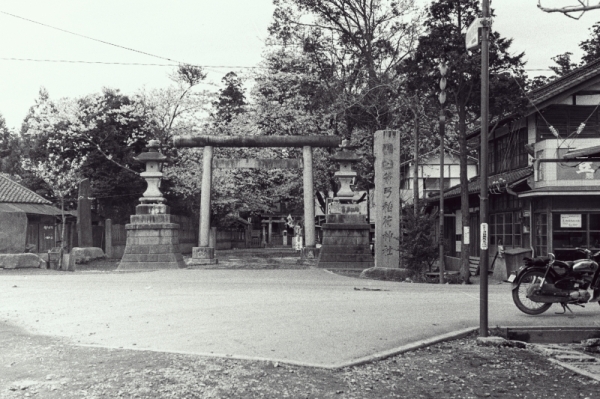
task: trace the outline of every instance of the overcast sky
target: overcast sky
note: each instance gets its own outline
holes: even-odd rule
[[[168,75],[174,68],[166,66],[110,64],[117,63],[172,64],[170,61],[86,39],[28,21],[23,18],[176,61],[206,66],[211,81],[218,83],[225,72],[256,66],[260,60],[273,8],[271,0],[27,0],[3,0],[0,5],[0,111],[10,127],[18,128],[42,85],[49,91],[51,98],[74,97],[100,91],[104,87],[118,88],[125,93],[132,93],[141,87],[163,87],[169,84]],[[497,11],[494,26],[503,36],[514,38],[513,52],[526,52],[527,69],[547,69],[553,56],[569,51],[580,57],[578,44],[589,37],[589,29],[600,17],[600,10],[588,12],[578,21],[556,14],[547,14],[537,10],[537,0],[493,0],[492,7]],[[577,0],[542,0],[542,5],[577,4]],[[41,60],[87,61],[92,63],[47,62]],[[531,77],[545,72],[529,71]],[[424,5],[428,0],[418,0]]]

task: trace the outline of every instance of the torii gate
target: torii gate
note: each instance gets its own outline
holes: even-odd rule
[[[337,136],[312,136],[182,136],[174,138],[174,144],[176,148],[189,147],[203,147],[203,172],[202,177],[199,246],[193,248],[192,257],[192,264],[200,265],[217,263],[214,254],[214,248],[210,247],[209,241],[210,229],[210,203],[212,180],[212,173],[213,147],[303,147],[303,178],[304,200],[305,240],[305,251],[302,255],[315,256],[316,240],[314,218],[315,220],[313,180],[312,147],[339,147],[341,143],[341,138]]]

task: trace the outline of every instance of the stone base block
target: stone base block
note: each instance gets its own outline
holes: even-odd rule
[[[309,260],[314,259],[318,259],[320,251],[320,248],[312,247],[303,247],[301,251],[301,259],[305,259]]]
[[[365,217],[361,215],[327,215],[327,222],[323,226],[323,243],[319,253],[317,267],[329,269],[343,269],[362,270],[374,267],[374,259],[371,253],[369,243],[369,225],[361,220]]]
[[[214,259],[215,255],[215,249],[212,247],[193,247],[192,250],[192,259]]]
[[[84,264],[97,259],[102,259],[106,257],[102,249],[97,247],[72,247],[70,255],[70,261],[76,264]]]
[[[43,259],[36,254],[30,253],[26,253],[22,254],[0,254],[0,268],[9,269],[36,268],[45,268],[46,263]]]
[[[188,263],[188,267],[200,267],[208,265],[213,265],[218,263],[218,259],[215,258],[215,251],[214,247],[192,247],[192,257]]]
[[[207,266],[214,265],[218,264],[218,259],[214,258],[215,259],[195,259],[193,258],[188,261],[187,266],[189,268],[202,268]]]
[[[185,268],[186,266],[179,248],[179,225],[175,223],[169,223],[170,215],[166,215],[159,212],[164,210],[162,205],[145,205],[139,205],[137,210],[143,212],[131,217],[133,221],[142,221],[146,223],[132,223],[126,225],[127,241],[123,256],[116,271],[131,270],[148,270]],[[157,213],[142,213],[153,208],[158,209]]]

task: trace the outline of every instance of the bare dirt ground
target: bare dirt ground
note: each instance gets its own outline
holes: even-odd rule
[[[369,364],[333,370],[294,366],[279,363],[206,357],[168,353],[77,346],[64,339],[29,334],[6,324],[0,318],[0,399],[25,398],[147,398],[151,399],[176,398],[453,398],[600,398],[600,387],[596,381],[557,366],[544,357],[530,350],[507,347],[485,347],[477,345],[475,336],[443,343]],[[112,272],[117,265],[112,260],[78,268],[78,272]],[[47,272],[42,270],[30,271],[12,271],[21,274]]]
[[[51,337],[33,336],[15,328],[0,324],[0,399],[32,397],[52,399],[63,398],[344,398],[563,398],[600,398],[598,383],[550,363],[546,358],[526,349],[477,346],[475,336],[436,345],[369,364],[336,370],[299,367],[269,362],[249,361],[154,352],[82,347]]]

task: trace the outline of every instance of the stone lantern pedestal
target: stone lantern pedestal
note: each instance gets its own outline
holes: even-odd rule
[[[185,264],[179,248],[179,224],[173,223],[168,206],[164,204],[164,199],[159,189],[160,181],[162,177],[161,164],[167,161],[166,157],[157,151],[158,142],[152,140],[148,145],[149,151],[140,155],[136,160],[146,163],[146,171],[141,174],[148,181],[148,188],[140,200],[141,204],[136,207],[136,214],[130,217],[131,223],[126,225],[127,239],[124,254],[117,269],[118,271],[129,270],[147,270],[185,268]]]
[[[318,259],[317,267],[331,269],[358,269],[363,270],[374,266],[374,259],[371,253],[369,236],[370,228],[365,215],[360,213],[360,206],[353,202],[354,192],[350,186],[358,174],[352,170],[352,165],[361,159],[351,152],[342,143],[342,151],[331,157],[331,159],[340,163],[340,170],[334,174],[340,181],[340,188],[326,215],[326,223],[322,224],[323,240]]]

